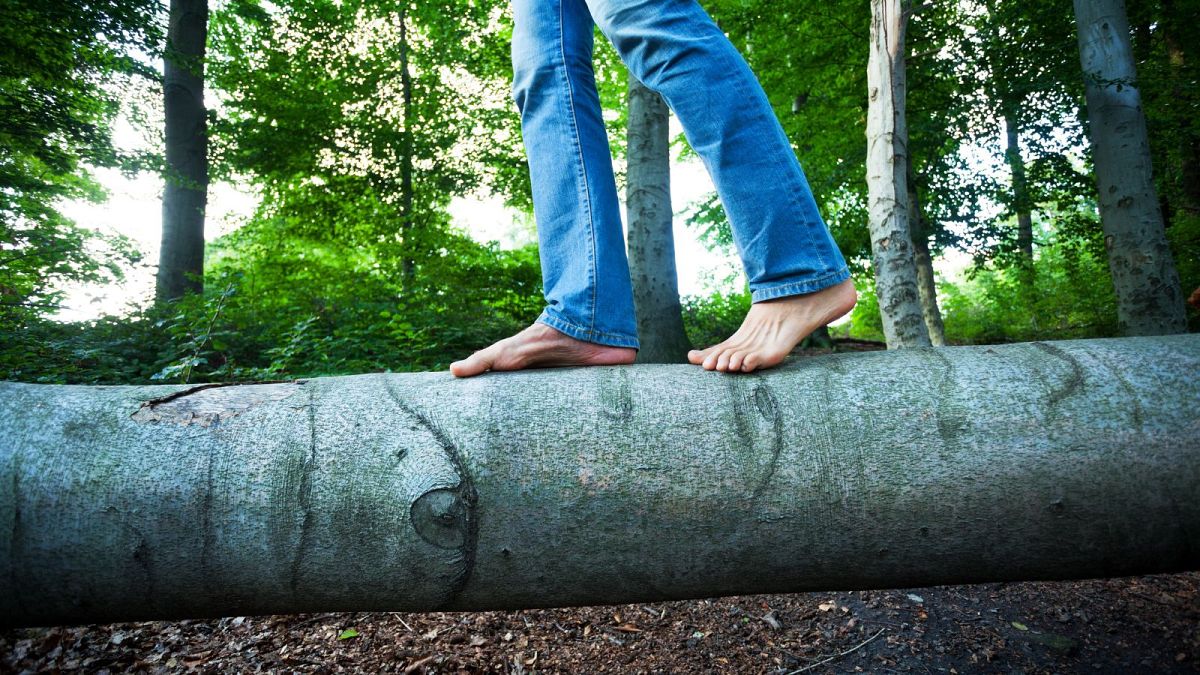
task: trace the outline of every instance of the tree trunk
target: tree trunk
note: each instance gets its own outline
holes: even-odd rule
[[[872,0],[871,46],[868,69],[869,105],[867,127],[868,150],[867,169],[869,221],[877,295],[888,348],[930,346],[930,339],[922,314],[908,222],[906,177],[905,172],[908,142],[905,115],[905,72],[904,49],[908,1],[904,0]]]
[[[1079,32],[1079,45],[1084,78],[1101,218],[1117,300],[1118,326],[1125,335],[1147,335],[1185,332],[1186,324],[1183,295],[1164,230],[1159,203],[1152,177],[1146,127],[1131,53],[1128,24],[1123,0],[1074,0]]]
[[[916,268],[922,313],[923,317],[932,346],[942,346],[946,345],[944,326],[937,300],[936,280],[927,238],[923,236],[919,236],[913,240],[914,254],[914,263]]]
[[[752,376],[729,376],[679,364],[581,368],[489,374],[462,382],[443,373],[379,374],[253,385],[97,387],[0,383],[0,617],[7,626],[297,612],[470,610],[635,602],[745,594],[1147,574],[1200,568],[1200,378],[1200,336],[1186,335],[843,354],[810,358]]]
[[[415,272],[415,248],[413,240],[414,195],[413,190],[414,151],[415,147],[413,129],[414,117],[412,107],[413,87],[408,58],[409,40],[407,25],[407,13],[408,7],[406,3],[400,11],[399,60],[402,90],[402,109],[404,128],[401,135],[401,153],[400,164],[401,186],[400,192],[402,257],[402,277],[406,288],[411,285]]]
[[[906,181],[909,206],[909,219],[911,228],[914,259],[923,318],[933,346],[945,346],[944,324],[937,301],[936,282],[929,245],[931,230],[923,211],[916,186],[917,182],[910,155],[906,159]]]
[[[685,363],[691,346],[684,330],[678,287],[673,232],[673,213],[670,194],[669,111],[661,96],[646,87],[630,74],[629,80],[627,196],[628,250],[640,347],[637,360],[642,363]]]
[[[159,265],[156,280],[156,297],[160,302],[203,290],[204,228],[208,183],[207,137],[206,110],[203,97],[204,81],[204,65],[208,17],[207,0],[171,0],[164,70],[165,156],[165,182],[162,206],[162,231]]]
[[[1007,144],[1006,157],[1012,176],[1013,210],[1017,217],[1018,226],[1017,235],[1017,249],[1024,265],[1031,268],[1033,259],[1033,236],[1030,198],[1028,191],[1026,169],[1020,149],[1019,124],[1015,112],[1009,111],[1004,117]],[[1032,275],[1024,275],[1023,279],[1028,283],[1032,282]]]

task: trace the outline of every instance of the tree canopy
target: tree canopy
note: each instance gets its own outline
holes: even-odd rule
[[[252,216],[236,230],[208,242],[204,292],[121,316],[70,324],[51,319],[70,284],[116,278],[141,254],[134,246],[64,217],[64,202],[106,197],[94,170],[161,171],[161,146],[132,152],[112,141],[115,121],[124,118],[155,137],[161,113],[128,91],[159,80],[166,18],[159,0],[62,1],[0,0],[0,279],[0,377],[62,381],[123,381],[270,378],[307,374],[437,368],[530,322],[541,308],[537,247],[481,243],[454,221],[452,203],[482,195],[499,200],[533,228],[527,165],[511,89],[511,11],[505,1],[223,0],[211,2],[207,57],[209,159],[213,181],[235,184],[259,198]],[[956,3],[907,3],[907,146],[916,209],[912,236],[931,251],[948,342],[976,342],[1114,335],[1119,330],[1096,197],[1084,89],[1071,7],[1052,1],[972,0]],[[827,222],[854,269],[862,299],[849,325],[834,329],[835,336],[880,339],[881,325],[873,290],[865,172],[870,6],[850,0],[707,0],[702,3],[756,72],[801,161]],[[1149,134],[1153,174],[1185,295],[1200,284],[1200,124],[1196,123],[1198,57],[1194,21],[1200,0],[1153,0],[1128,7],[1133,51]],[[597,30],[594,65],[620,184],[625,181],[628,72]],[[709,294],[683,299],[684,321],[694,345],[709,344],[735,329],[749,297],[719,285]],[[714,195],[674,209],[720,257],[734,255],[720,200]],[[672,145],[676,162],[695,158],[681,136]]]

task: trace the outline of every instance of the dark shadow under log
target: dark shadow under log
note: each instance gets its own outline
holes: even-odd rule
[[[1200,336],[1174,336],[856,353],[806,359],[757,375],[728,375],[680,365],[545,370],[455,380],[447,374],[369,375],[216,387],[97,387],[0,384],[0,617],[6,626],[295,612],[523,608],[810,590],[840,590],[988,581],[1082,578],[1198,569],[1200,557]]]

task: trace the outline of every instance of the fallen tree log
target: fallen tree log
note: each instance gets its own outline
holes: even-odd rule
[[[1200,335],[858,353],[811,358],[757,375],[730,375],[671,365],[530,371],[456,380],[443,373],[367,375],[248,385],[89,387],[0,383],[0,615],[7,626],[293,612],[518,608],[692,598],[745,593],[898,587],[965,582],[1078,578],[1200,569]]]

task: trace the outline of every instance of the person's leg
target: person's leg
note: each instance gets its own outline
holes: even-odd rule
[[[846,264],[818,211],[816,203],[792,148],[759,83],[740,54],[695,0],[587,0],[592,16],[633,74],[648,87],[661,93],[678,118],[691,145],[704,162],[716,186],[733,229],[735,243],[746,270],[754,304],[740,331],[724,343],[689,355],[691,362],[720,370],[751,370],[776,364],[811,331],[851,310],[856,297]]]
[[[520,114],[524,142],[528,158],[547,305],[534,326],[450,366],[456,376],[471,376],[487,370],[510,370],[538,366],[615,364],[633,362],[638,344],[632,292],[609,148],[592,66],[593,22],[584,0],[513,0],[514,26],[512,53],[514,72],[512,92]]]

